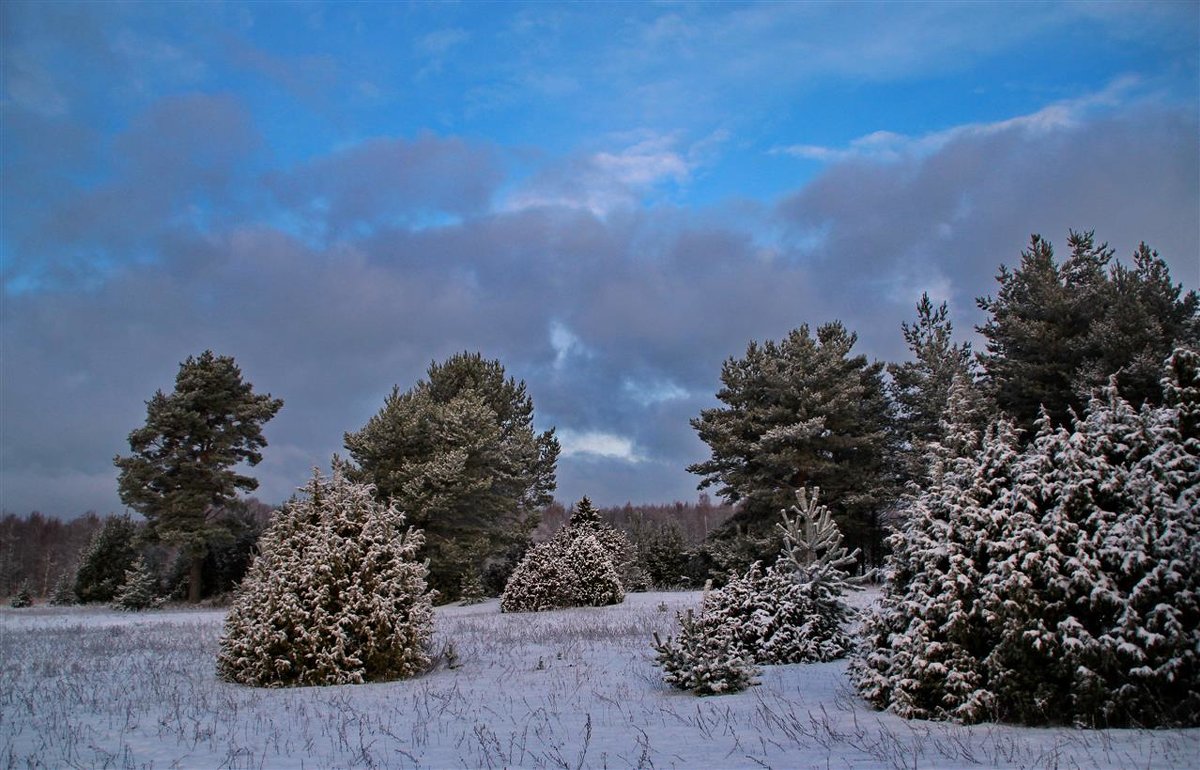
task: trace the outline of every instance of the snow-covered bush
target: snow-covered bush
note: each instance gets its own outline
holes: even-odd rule
[[[782,511],[784,547],[775,565],[765,568],[756,561],[745,574],[731,577],[723,588],[705,593],[698,616],[679,614],[680,634],[663,642],[655,636],[658,663],[664,667],[664,680],[681,688],[697,690],[697,681],[705,688],[704,694],[733,691],[732,682],[748,682],[750,678],[726,677],[725,672],[740,661],[765,665],[829,661],[847,656],[854,645],[844,626],[855,614],[844,600],[845,591],[852,590],[845,568],[856,559],[857,553],[847,555],[840,533],[827,508],[818,504],[819,489],[810,496],[799,490],[793,518]],[[711,677],[725,689],[713,690],[706,682]]]
[[[574,571],[568,567],[563,559],[563,545],[559,540],[553,539],[530,549],[511,575],[501,598],[501,612],[535,612],[575,606],[578,578]]]
[[[415,559],[423,538],[419,530],[405,529],[403,513],[375,501],[372,486],[352,483],[336,465],[332,477],[325,480],[318,471],[302,490],[303,496],[286,504],[260,542],[261,551],[244,580],[227,619],[217,663],[218,674],[226,680],[257,686],[315,685],[385,681],[412,676],[428,668],[432,626],[432,602],[426,583],[426,567]]]
[[[130,611],[140,611],[153,607],[158,603],[156,598],[157,580],[143,557],[139,556],[130,569],[125,571],[125,581],[114,597],[112,604],[115,608]]]
[[[632,559],[632,546],[626,537],[602,522],[586,496],[578,505],[568,525],[548,541],[530,549],[510,577],[501,598],[501,612],[531,612],[582,606],[602,606],[620,603],[624,598],[624,590],[618,571],[617,563],[624,559]]]
[[[1033,442],[1019,453],[1010,423],[994,425],[975,454],[939,458],[932,483],[917,497],[908,527],[895,537],[891,574],[880,613],[868,622],[864,652],[851,667],[857,686],[870,702],[904,716],[976,722],[996,719],[1034,724],[1065,722],[1089,726],[1200,725],[1200,448],[1182,434],[1200,383],[1188,351],[1177,351],[1166,369],[1167,407],[1134,409],[1118,395],[1115,382],[1091,400],[1083,417],[1075,419],[1071,428],[1054,427],[1044,414]]]

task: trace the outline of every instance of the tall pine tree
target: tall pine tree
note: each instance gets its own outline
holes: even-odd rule
[[[215,514],[240,491],[252,491],[259,485],[256,479],[236,471],[239,465],[255,466],[263,459],[260,451],[266,444],[261,425],[273,418],[283,405],[282,400],[254,393],[252,384],[244,381],[233,357],[217,356],[210,350],[181,363],[173,393],[166,395],[160,389],[148,403],[146,425],[129,433],[130,455],[113,459],[119,470],[119,491],[122,501],[148,518],[150,536],[181,548],[190,560],[189,601],[198,602],[201,597],[203,562],[212,539],[229,537],[229,531]]]
[[[716,395],[726,406],[705,410],[691,423],[711,450],[711,458],[687,469],[703,477],[699,488],[714,486],[728,502],[739,504],[738,511],[715,536],[722,539],[744,538],[743,542],[759,544],[730,567],[743,568],[754,560],[770,558],[777,547],[771,532],[778,512],[790,505],[796,490],[818,485],[833,502],[831,509],[850,546],[861,548],[872,563],[882,557],[882,516],[894,499],[895,479],[891,461],[893,446],[892,415],[882,377],[883,365],[851,352],[857,338],[838,321],[820,326],[814,338],[805,324],[780,342],[750,343],[743,359],[729,358],[722,367],[722,387]]]
[[[358,466],[356,478],[374,484],[381,499],[394,501],[406,514],[410,522],[425,532],[424,556],[430,560],[429,582],[444,600],[454,600],[482,566],[478,558],[500,558],[515,541],[525,542],[536,523],[536,510],[552,501],[559,445],[551,430],[539,434],[533,430],[533,404],[524,384],[507,377],[500,361],[484,360],[480,354],[462,353],[430,366],[427,378],[405,393],[395,387],[382,408],[360,431],[345,434],[345,445]]]

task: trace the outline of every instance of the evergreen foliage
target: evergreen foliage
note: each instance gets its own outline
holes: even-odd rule
[[[1200,724],[1200,455],[1179,433],[1186,409],[1173,405],[1135,409],[1120,394],[1116,377],[1066,429],[1043,411],[1032,443],[1019,451],[1012,423],[1002,420],[990,429],[977,453],[942,457],[931,484],[917,499],[916,514],[896,538],[882,610],[867,623],[864,653],[851,667],[859,691],[874,704],[904,716],[973,722],[999,720],[1038,724],[1066,722],[1089,726],[1195,726]],[[1179,350],[1168,363],[1167,372],[1187,372],[1191,352]],[[1184,392],[1200,383],[1194,374],[1173,387]]]
[[[429,561],[431,586],[446,600],[457,599],[467,572],[479,569],[476,559],[482,546],[488,558],[502,558],[515,546],[524,546],[536,522],[536,509],[551,502],[559,445],[551,430],[540,434],[533,431],[533,405],[524,383],[507,378],[501,362],[484,360],[480,354],[462,353],[430,366],[427,378],[405,393],[395,387],[382,408],[359,432],[345,434],[345,446],[358,466],[355,478],[374,484],[381,499],[395,501],[407,514],[411,523],[426,532],[424,555]]]
[[[75,592],[75,585],[76,577],[74,571],[68,571],[59,576],[52,588],[49,600],[50,606],[69,606],[77,604],[79,600]]]
[[[687,469],[703,477],[699,488],[718,486],[718,494],[740,507],[716,535],[754,546],[732,565],[740,570],[752,561],[771,557],[777,545],[771,535],[776,513],[791,504],[790,490],[819,485],[834,502],[833,513],[850,543],[861,548],[873,564],[882,558],[882,516],[895,498],[896,482],[891,460],[895,452],[891,410],[883,382],[883,365],[850,353],[857,338],[838,322],[820,326],[814,339],[806,325],[794,330],[782,342],[750,343],[744,358],[727,360],[722,368],[722,387],[716,395],[726,406],[704,410],[691,424],[711,450],[711,458]]]
[[[686,587],[691,584],[691,572],[690,563],[692,555],[681,528],[676,522],[666,522],[655,526],[641,525],[634,530],[634,541],[638,567],[649,586],[660,589],[668,589]]]
[[[577,505],[569,524],[548,541],[531,548],[512,574],[501,598],[501,612],[532,612],[582,606],[603,606],[621,603],[625,593],[620,574],[621,565],[635,562],[632,545],[626,536],[603,522],[586,496]]]
[[[134,562],[131,568],[125,572],[125,578],[123,584],[114,597],[112,604],[118,609],[133,611],[140,611],[156,606],[157,580],[143,557],[139,556]]]
[[[943,420],[951,398],[951,389],[957,386],[960,390],[957,409],[966,409],[980,428],[986,420],[983,396],[974,386],[974,366],[970,343],[954,344],[952,337],[953,330],[945,301],[935,309],[926,293],[917,305],[917,318],[915,323],[902,323],[902,332],[912,358],[903,364],[889,364],[888,369],[891,379],[888,390],[896,410],[896,429],[906,449],[902,452],[904,480],[926,481],[928,469],[926,455],[931,444],[942,439]]]
[[[998,407],[1015,418],[1019,427],[1031,433],[1041,409],[1045,407],[1054,425],[1069,425],[1071,409],[1080,414],[1094,388],[1104,386],[1110,376],[1116,374],[1121,395],[1135,405],[1160,403],[1162,396],[1158,383],[1160,365],[1176,346],[1200,346],[1200,296],[1194,291],[1183,294],[1181,285],[1172,284],[1166,263],[1143,243],[1133,256],[1133,267],[1111,264],[1114,251],[1105,244],[1095,245],[1093,232],[1069,233],[1070,256],[1060,264],[1055,261],[1052,243],[1034,234],[1016,271],[1000,266],[998,296],[978,298],[977,305],[991,317],[977,330],[987,338],[987,352],[978,357]]]
[[[372,487],[350,481],[338,467],[327,480],[318,471],[302,490],[303,495],[285,505],[261,540],[261,551],[243,582],[229,614],[217,661],[218,674],[226,680],[256,686],[322,685],[386,681],[413,676],[427,669],[432,631],[432,604],[425,580],[426,567],[415,558],[423,540],[420,531],[405,527],[405,519],[395,505],[380,504]]]
[[[10,606],[13,608],[26,608],[32,606],[33,602],[33,597],[29,584],[26,582],[21,584],[17,592],[10,600]]]
[[[654,662],[664,670],[664,682],[680,689],[692,691],[698,695],[717,695],[739,692],[753,685],[759,670],[750,654],[742,647],[734,636],[732,627],[713,616],[706,616],[702,610],[698,619],[691,609],[678,615],[679,637],[669,636],[664,642],[655,631],[653,646],[657,654]]]
[[[844,626],[856,615],[844,601],[845,592],[853,589],[845,569],[855,563],[858,553],[848,553],[841,544],[842,536],[828,509],[818,503],[819,489],[810,496],[799,490],[793,518],[782,512],[783,524],[776,526],[785,543],[774,565],[766,568],[756,561],[745,574],[731,578],[723,588],[705,593],[698,615],[679,613],[679,635],[663,641],[656,635],[654,645],[667,682],[705,695],[745,688],[754,674],[753,666],[828,661],[847,656],[854,643]]]
[[[130,455],[113,459],[120,471],[119,490],[122,501],[148,518],[150,536],[182,548],[190,559],[189,600],[200,601],[203,559],[213,539],[229,536],[228,523],[213,515],[236,497],[238,490],[253,491],[258,481],[237,471],[239,465],[255,466],[263,459],[260,450],[267,445],[261,427],[282,408],[283,401],[255,393],[251,384],[243,381],[240,369],[231,357],[217,356],[210,350],[181,363],[172,395],[158,391],[147,404],[146,425],[129,433]]]
[[[134,543],[139,536],[139,529],[127,515],[108,517],[93,537],[83,554],[75,577],[74,592],[81,603],[110,602],[124,583],[126,571],[131,568],[138,554]]]

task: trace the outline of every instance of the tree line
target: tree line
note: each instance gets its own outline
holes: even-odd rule
[[[1143,243],[1125,265],[1091,233],[1069,233],[1067,257],[1058,261],[1050,241],[1034,235],[1015,268],[999,267],[997,294],[976,300],[988,318],[977,330],[987,342],[982,353],[955,339],[948,306],[921,296],[914,319],[901,325],[910,360],[888,364],[856,352],[857,335],[839,321],[797,327],[780,340],[750,341],[743,357],[730,357],[721,368],[720,406],[702,411],[691,423],[712,453],[689,467],[703,490],[713,489],[720,503],[605,511],[645,547],[675,560],[665,575],[683,571],[689,580],[724,576],[774,553],[773,522],[801,488],[820,487],[850,548],[862,552],[861,569],[880,565],[887,551],[886,534],[906,514],[905,489],[929,482],[925,450],[957,440],[944,432],[949,393],[956,388],[959,421],[981,427],[1004,413],[1027,441],[1042,410],[1059,426],[1081,412],[1094,390],[1114,375],[1120,395],[1136,407],[1159,402],[1158,371],[1174,347],[1200,348],[1200,297],[1172,282],[1166,262]],[[356,483],[369,484],[380,501],[405,511],[409,524],[425,532],[420,555],[429,562],[429,583],[443,602],[461,597],[468,586],[497,595],[534,539],[544,539],[566,510],[553,502],[559,445],[553,431],[533,430],[533,404],[524,383],[508,377],[501,362],[466,352],[430,365],[426,377],[405,391],[398,384],[366,426],[343,435],[348,458],[333,457],[334,469]],[[130,454],[116,457],[121,499],[146,518],[138,543],[167,550],[192,602],[216,590],[213,559],[254,530],[228,511],[258,483],[240,470],[258,464],[266,443],[261,427],[284,406],[280,399],[254,392],[232,359],[209,351],[182,362],[173,393],[157,392],[147,404],[146,423],[129,434]]]

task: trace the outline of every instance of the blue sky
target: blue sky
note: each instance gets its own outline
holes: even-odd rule
[[[1200,286],[1200,3],[438,3],[8,3],[1,6],[3,79],[0,101],[0,298],[0,508],[66,515],[120,509],[112,463],[156,388],[170,389],[179,361],[208,348],[235,356],[256,388],[285,399],[285,408],[268,427],[260,498],[281,501],[376,411],[393,385],[411,388],[430,363],[462,350],[483,351],[529,385],[540,427],[556,426],[563,443],[559,497],[567,503],[587,493],[603,504],[694,499],[697,479],[683,469],[707,455],[687,421],[714,402],[721,362],[755,339],[780,338],[796,326],[840,319],[860,335],[860,351],[886,361],[904,357],[900,330],[923,290],[948,303],[962,340],[980,320],[973,298],[993,292],[997,266],[1015,263],[1032,232],[1064,244],[1069,229],[1093,229],[1126,257],[1142,239],[1161,252],[1186,288]]]

